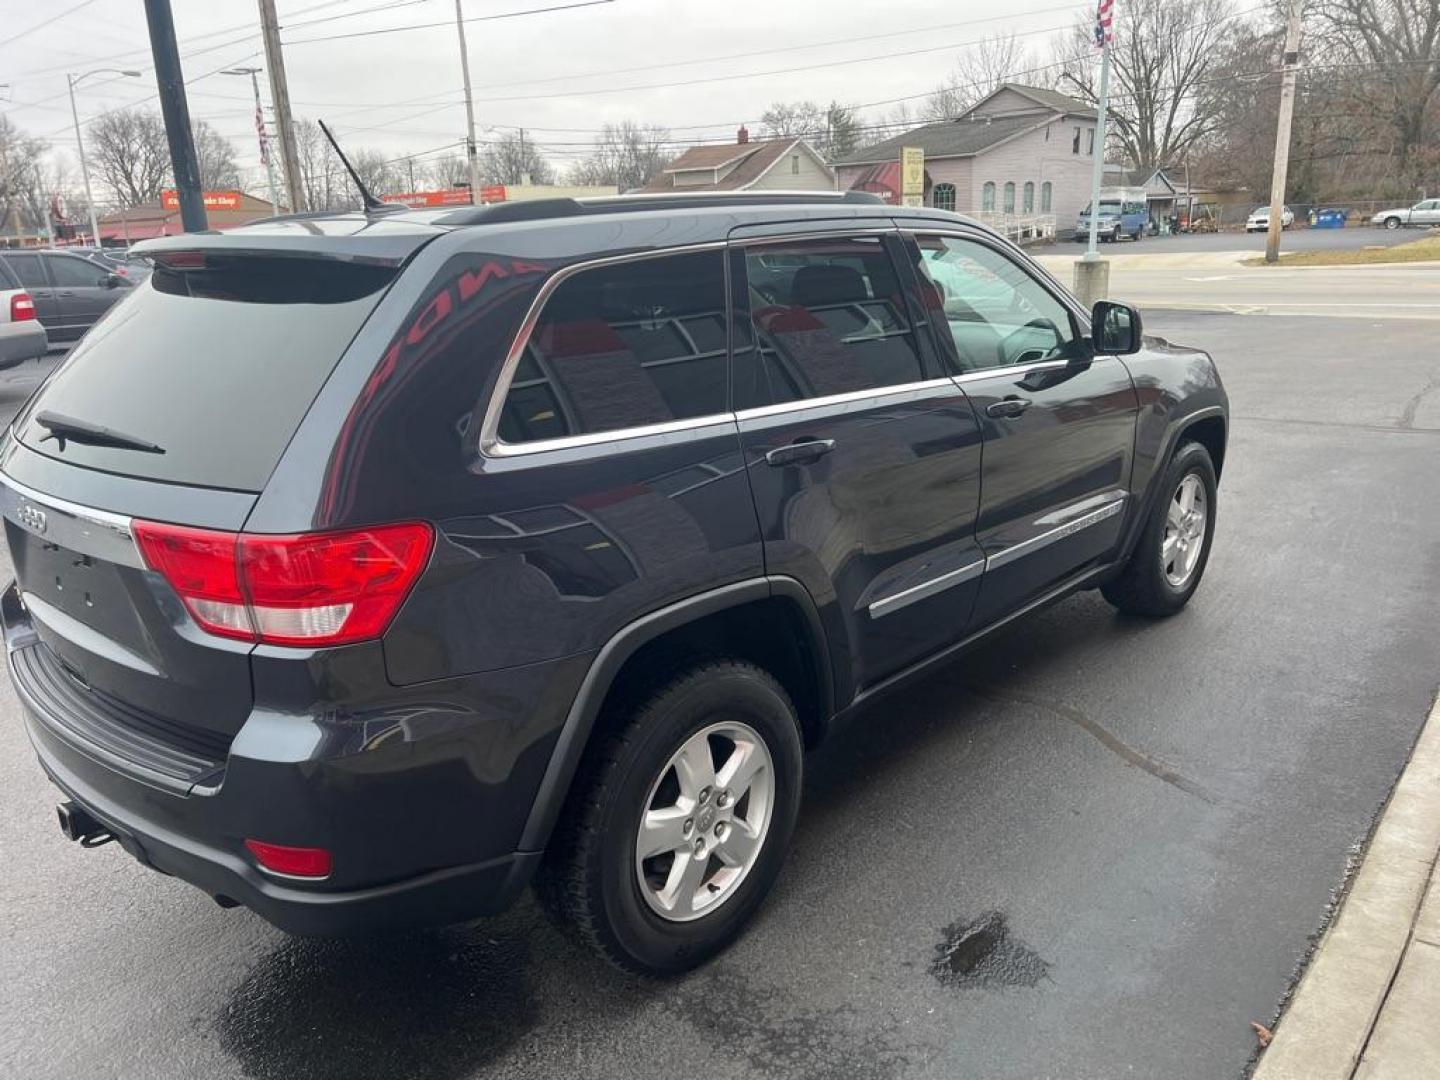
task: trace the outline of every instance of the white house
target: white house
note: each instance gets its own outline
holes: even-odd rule
[[[891,202],[899,202],[899,160],[902,147],[920,147],[925,153],[925,205],[974,214],[1055,215],[1060,230],[1070,227],[1089,200],[1095,145],[1096,110],[1079,99],[1054,91],[1006,82],[955,119],[926,124],[863,149],[836,165],[840,188],[875,191]]]

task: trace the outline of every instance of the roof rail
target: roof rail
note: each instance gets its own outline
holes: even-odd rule
[[[650,193],[582,199],[558,198],[502,203],[460,209],[433,220],[435,225],[456,226],[539,220],[561,217],[618,213],[650,209],[697,209],[730,206],[843,204],[884,205],[884,200],[872,193],[856,191],[833,192],[817,191],[813,192],[776,192]]]

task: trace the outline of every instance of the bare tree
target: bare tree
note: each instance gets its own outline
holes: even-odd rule
[[[48,217],[50,194],[58,188],[48,185],[44,157],[49,145],[43,140],[25,135],[5,117],[0,117],[0,230],[13,228],[17,231],[43,231]]]
[[[337,207],[336,199],[343,183],[348,183],[348,179],[318,125],[313,120],[299,119],[294,126],[296,153],[305,205],[313,210],[328,210]],[[276,162],[276,174],[285,175],[281,164]]]
[[[203,120],[193,122],[192,132],[199,168],[202,187],[208,190],[239,189],[243,187],[242,177],[234,144]]]
[[[1440,27],[1440,0],[1318,0],[1314,9],[1316,35],[1307,48],[1312,57],[1345,66],[1354,74],[1350,96],[1357,117],[1369,116],[1381,123],[1380,136],[1392,144],[1395,171],[1404,182],[1416,182],[1440,172],[1440,154],[1435,151],[1436,136],[1440,134]]]
[[[790,102],[774,102],[761,116],[761,136],[768,139],[787,137],[813,137],[825,127],[825,109],[811,100]]]
[[[919,122],[909,103],[902,101],[894,104],[887,110],[877,115],[871,123],[863,126],[860,130],[860,137],[857,143],[857,150],[885,141],[909,128],[913,127]]]
[[[962,51],[950,73],[921,106],[921,118],[932,121],[955,118],[1006,81],[1019,81],[1017,75],[1030,66],[1027,52],[1013,33],[989,36]]]
[[[88,135],[88,151],[103,184],[123,208],[156,200],[167,183],[171,172],[168,144],[163,123],[157,113],[136,109],[122,109],[103,114],[90,123]]]
[[[511,131],[501,135],[497,140],[485,146],[481,156],[481,171],[490,182],[498,184],[521,184],[527,176],[532,184],[548,184],[554,181],[554,169],[541,153],[533,140],[526,140],[521,131]]]
[[[1222,93],[1222,83],[1215,76],[1229,38],[1238,31],[1229,0],[1194,0],[1180,5],[1169,0],[1134,0],[1118,30],[1112,53],[1110,112],[1112,135],[1126,158],[1137,168],[1146,169],[1172,163],[1217,128],[1216,102]],[[1059,88],[1095,104],[1098,96],[1098,66],[1093,41],[1093,18],[1085,17],[1059,45],[1057,59],[1062,65]]]
[[[377,197],[400,190],[404,185],[404,181],[395,161],[388,159],[384,153],[372,148],[358,148],[353,153],[345,146],[346,153],[356,173],[369,192]],[[355,207],[360,205],[360,197],[352,181],[346,173],[343,177],[346,189],[340,201],[346,206]]]
[[[672,157],[666,147],[671,137],[668,129],[655,125],[641,125],[628,120],[618,124],[606,124],[596,138],[592,152],[570,170],[569,178],[574,184],[616,186],[621,192],[642,186],[659,173]]]
[[[470,178],[468,163],[463,154],[458,151],[452,151],[437,157],[430,162],[426,171],[425,179],[433,188],[441,190],[469,186]]]

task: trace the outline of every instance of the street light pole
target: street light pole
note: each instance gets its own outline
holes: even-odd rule
[[[462,67],[466,114],[466,147],[469,169],[472,204],[479,205],[481,201],[480,194],[481,185],[479,164],[466,38],[463,17],[462,0],[455,0],[457,29]]]
[[[95,247],[102,247],[99,235],[98,219],[93,198],[75,96],[75,87],[85,79],[93,75],[111,73],[118,74],[124,77],[139,77],[141,72],[133,70],[107,69],[95,69],[81,74],[66,73],[75,134],[92,233],[91,238]]]

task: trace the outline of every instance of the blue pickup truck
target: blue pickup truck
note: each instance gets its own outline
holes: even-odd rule
[[[1145,189],[1141,188],[1101,188],[1099,220],[1097,226],[1099,240],[1116,242],[1125,237],[1136,241],[1142,237],[1148,225],[1148,213]],[[1091,207],[1088,203],[1078,216],[1075,231],[1075,241],[1086,242],[1089,236]]]

